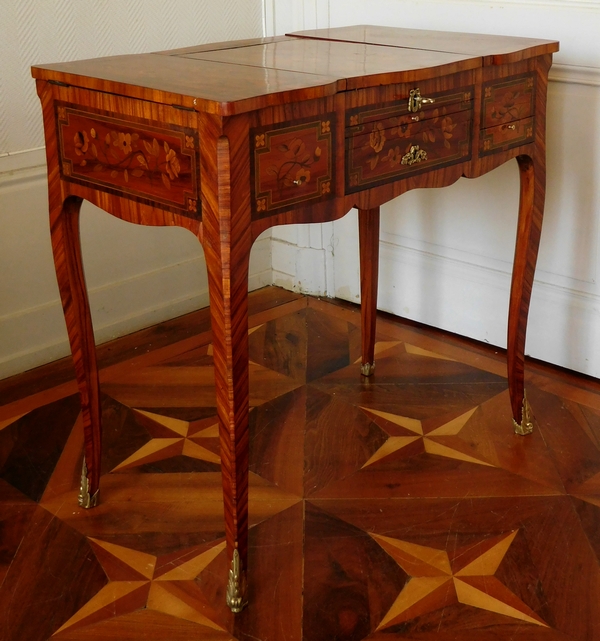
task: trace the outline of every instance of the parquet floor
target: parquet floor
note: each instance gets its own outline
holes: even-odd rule
[[[82,448],[78,399],[67,361],[0,383],[0,633],[2,641],[140,641],[274,641],[515,640],[590,641],[600,639],[600,384],[533,364],[528,367],[528,394],[539,426],[526,438],[512,434],[503,357],[491,349],[389,318],[378,320],[377,368],[372,380],[361,379],[357,363],[360,349],[359,312],[353,307],[302,297],[272,287],[251,296],[250,349],[251,394],[250,565],[250,607],[234,618],[224,604],[226,568],[209,322],[206,310],[101,347],[104,431],[101,506],[88,511],[76,507]]]

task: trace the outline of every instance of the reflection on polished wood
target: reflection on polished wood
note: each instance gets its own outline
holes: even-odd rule
[[[374,369],[379,206],[411,189],[448,186],[463,176],[475,178],[514,158],[520,163],[521,195],[508,324],[508,381],[512,418],[520,434],[530,431],[524,404],[524,353],[527,318],[542,223],[545,188],[545,119],[547,79],[553,53],[559,49],[555,41],[359,26],[291,34],[281,37],[201,46],[170,51],[33,67],[42,106],[46,139],[52,248],[81,399],[86,472],[80,502],[89,507],[98,501],[103,436],[96,356],[79,239],[79,210],[84,199],[126,221],[148,225],[179,225],[195,234],[203,246],[207,263],[221,468],[224,500],[226,549],[229,563],[239,554],[240,587],[248,565],[249,408],[253,403],[249,380],[257,372],[248,365],[248,274],[251,245],[262,231],[277,224],[334,221],[354,207],[359,208],[363,308],[361,373],[371,378]],[[194,395],[182,377],[178,402],[192,404]],[[146,373],[159,385],[168,372],[157,370]],[[136,398],[134,390],[120,390],[121,403]],[[270,388],[262,402],[269,402],[277,387]],[[192,450],[188,433],[183,453]]]
[[[91,511],[76,507],[83,445],[79,399],[60,362],[0,383],[0,637],[4,641],[134,641],[140,639],[222,641],[441,639],[599,640],[597,607],[600,597],[600,383],[535,363],[528,366],[527,385],[540,427],[527,439],[505,432],[510,413],[504,356],[492,348],[380,314],[375,337],[376,372],[369,378],[356,376],[361,356],[361,312],[356,306],[307,298],[270,287],[250,295],[248,348],[250,360],[249,608],[234,616],[226,605],[226,578],[231,568],[225,542],[218,419],[214,381],[214,352],[207,308],[99,348],[104,436],[102,463],[103,501]]]

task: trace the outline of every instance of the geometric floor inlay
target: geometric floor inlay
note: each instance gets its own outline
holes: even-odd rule
[[[249,607],[234,617],[225,604],[226,562],[218,432],[210,337],[176,323],[182,338],[105,368],[101,373],[103,402],[103,462],[99,506],[89,511],[76,506],[83,445],[78,399],[71,385],[46,383],[28,397],[0,405],[0,640],[5,641],[189,641],[395,641],[403,638],[424,641],[600,641],[600,389],[560,382],[560,374],[530,376],[526,388],[538,425],[529,437],[513,434],[504,361],[485,348],[464,348],[453,339],[390,320],[378,320],[375,373],[368,379],[360,376],[360,317],[354,309],[285,293],[284,300],[261,308],[259,321],[250,320],[249,343],[250,378]]]

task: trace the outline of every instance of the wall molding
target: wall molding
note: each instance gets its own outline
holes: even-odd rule
[[[552,82],[593,86],[600,86],[600,68],[596,67],[576,65],[570,65],[553,63],[549,75],[549,81]]]

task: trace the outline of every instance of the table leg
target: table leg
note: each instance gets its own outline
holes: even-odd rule
[[[231,216],[229,146],[227,137],[218,139],[217,154],[218,197],[216,203],[203,203],[204,245],[208,272],[217,408],[219,422],[220,446],[227,552],[231,563],[226,600],[232,612],[240,612],[247,603],[246,573],[247,569],[248,537],[249,384],[248,377],[248,276],[251,241],[249,225],[241,217]]]
[[[362,343],[361,375],[369,376],[373,374],[375,366],[374,357],[377,304],[378,278],[379,248],[380,209],[378,208],[358,210],[359,232],[360,269],[361,279],[361,321]]]
[[[53,205],[50,209],[50,223],[52,247],[56,272],[81,400],[85,447],[79,505],[85,508],[95,507],[98,500],[101,454],[101,414],[99,381],[91,316],[85,281],[81,252],[79,224],[82,199],[77,197],[69,197],[63,202],[59,194],[55,199],[51,193],[50,200]]]
[[[520,200],[515,253],[509,309],[508,330],[508,381],[515,432],[522,435],[530,433],[533,429],[533,420],[524,388],[524,354],[528,313],[541,232],[545,194],[545,163],[538,157],[523,156],[517,157],[520,175]]]

